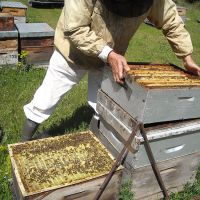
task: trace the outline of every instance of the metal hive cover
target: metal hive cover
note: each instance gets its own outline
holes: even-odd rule
[[[18,8],[27,9],[27,6],[21,3],[22,2],[17,2],[5,1],[1,1],[0,4],[2,8],[8,7],[6,8]]]
[[[54,34],[54,29],[50,27],[47,23],[20,23],[16,24],[16,26],[19,32],[20,38],[25,38],[42,37],[48,37],[52,36],[53,38]]]
[[[113,158],[107,150],[91,132],[81,132],[83,133],[71,134],[33,141],[9,145],[9,152],[11,157],[12,165],[19,175],[21,180],[17,182],[22,182],[25,192],[29,195],[36,194],[40,192],[71,185],[102,176],[109,172],[114,162]]]
[[[0,39],[11,38],[18,38],[18,30],[17,32],[16,27],[14,30],[10,31],[0,31]]]

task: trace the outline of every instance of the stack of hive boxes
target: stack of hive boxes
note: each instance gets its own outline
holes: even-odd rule
[[[11,14],[7,13],[0,13],[0,65],[12,64],[16,64],[18,61],[18,33],[15,27],[14,22],[14,18]]]
[[[48,62],[53,52],[53,47],[54,31],[48,24],[44,23],[17,23],[16,26],[18,30],[20,39],[20,54],[23,50],[24,51],[28,52],[27,60],[27,64],[41,65],[45,65],[49,63]]]
[[[195,179],[195,175],[200,161],[200,147],[199,143],[200,135],[200,81],[198,77],[189,74],[174,65],[164,64],[138,63],[128,63],[131,69],[125,77],[125,83],[123,87],[115,82],[112,75],[112,72],[109,67],[105,68],[101,89],[98,94],[97,103],[97,110],[100,116],[100,122],[98,123],[99,131],[96,131],[96,135],[111,153],[116,157],[123,148],[125,141],[127,141],[137,121],[144,123],[145,128],[149,142],[162,177],[168,191],[175,192],[182,190],[184,185],[188,182],[193,183]],[[144,140],[139,130],[130,148],[129,153],[125,160],[124,165],[128,173],[128,178],[132,177],[133,183],[132,189],[135,193],[135,200],[151,200],[160,199],[162,196],[159,186],[154,175],[149,161],[145,151]]]
[[[23,50],[28,53],[26,61],[26,64],[30,65],[44,65],[48,64],[48,62],[53,51],[53,45],[54,31],[48,24],[44,23],[26,23],[27,6],[26,6],[19,2],[12,2],[2,1],[0,7],[1,7],[0,16],[0,65],[17,64],[18,60],[18,54],[21,54]]]
[[[14,18],[15,23],[19,23],[26,22],[27,6],[23,4],[20,2],[16,2],[2,1],[1,4],[2,12],[5,13],[10,13]]]

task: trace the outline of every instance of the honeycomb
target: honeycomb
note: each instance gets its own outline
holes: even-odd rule
[[[58,186],[62,185],[66,186],[78,183],[98,177],[104,175],[108,173],[112,167],[114,163],[114,159],[112,157],[102,144],[96,139],[91,132],[85,132],[81,133],[73,134],[68,134],[61,136],[22,143],[10,145],[9,146],[11,156],[14,160],[17,169],[26,192],[29,193],[36,193],[44,189]]]
[[[184,87],[200,87],[200,81],[199,77],[195,76],[192,75],[185,72],[177,67],[170,65],[163,65],[156,64],[152,65],[130,65],[131,70],[127,73],[131,78],[131,79],[144,86],[148,88],[165,88]]]

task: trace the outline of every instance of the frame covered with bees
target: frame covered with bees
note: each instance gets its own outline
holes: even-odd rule
[[[11,159],[14,183],[14,187],[17,199],[23,200],[42,199],[44,200],[51,199],[59,200],[64,199],[92,199],[95,195],[106,176],[108,174],[114,163],[114,158],[93,134],[90,131],[65,135],[22,143],[13,144],[9,145],[9,152]],[[103,194],[101,199],[117,199],[118,189],[122,170],[122,167],[119,167],[107,188]]]

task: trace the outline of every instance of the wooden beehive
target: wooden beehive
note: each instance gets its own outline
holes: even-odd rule
[[[50,200],[51,199],[57,200],[66,199],[76,199],[85,200],[92,199],[96,193],[114,163],[114,159],[94,135],[90,132],[81,132],[83,133],[72,134],[23,143],[9,145],[9,152],[11,159],[13,172],[14,186],[16,192],[17,198],[21,200],[34,199]],[[113,178],[102,197],[102,199],[117,199],[118,188],[121,175],[121,166],[116,172]]]
[[[179,6],[177,6],[177,9],[179,16],[186,16],[187,8]]]
[[[189,120],[151,124],[145,128],[146,132],[154,157],[157,162],[162,177],[168,191],[173,192],[181,191],[186,183],[194,183],[195,177],[200,161],[200,147],[199,143],[200,137],[200,119],[192,119],[194,120]],[[109,97],[100,90],[98,94],[97,110],[100,117],[100,121],[97,128],[92,127],[93,132],[110,152],[115,158],[122,149],[136,123],[134,119]],[[130,152],[124,161],[125,172],[128,174],[128,178],[132,177],[133,183],[132,189],[135,193],[134,199],[139,200],[153,200],[160,199],[162,196],[159,186],[154,175],[148,158],[145,150],[143,137],[140,135],[140,131],[138,131],[132,144],[132,148],[129,148]]]
[[[14,17],[15,23],[25,23],[26,21],[27,6],[23,4],[20,2],[3,1],[2,0],[1,5],[2,12],[9,13],[13,15]]]
[[[15,29],[11,31],[0,31],[0,65],[15,64],[17,64],[18,60],[18,33],[16,29]]]
[[[27,51],[28,55],[27,60],[28,64],[41,65],[50,63],[49,62],[49,60],[53,52],[54,44],[53,45],[54,35],[54,31],[48,24],[44,23],[19,23],[16,25],[19,32],[20,40],[20,52],[23,51]]]
[[[177,120],[183,119],[200,118],[200,81],[199,77],[193,76],[185,72],[179,68],[175,66],[167,64],[131,64],[130,62],[130,67],[131,69],[127,76],[125,80],[125,84],[123,87],[116,83],[113,79],[112,73],[109,68],[105,68],[105,71],[101,87],[102,91],[110,97],[128,113],[135,119],[141,121],[145,124]]]
[[[14,30],[14,18],[11,14],[7,13],[0,13],[0,31],[9,31]]]
[[[185,23],[185,22],[187,18],[186,14],[187,12],[187,8],[179,6],[177,6],[177,10],[179,15],[184,23]]]

